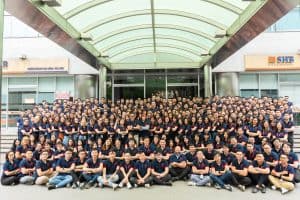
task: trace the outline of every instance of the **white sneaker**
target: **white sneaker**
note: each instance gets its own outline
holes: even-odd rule
[[[127,187],[128,189],[132,189],[132,185],[129,183],[127,183]]]
[[[205,186],[210,187],[211,187],[211,183],[209,182],[205,184]]]
[[[275,185],[272,185],[271,188],[272,190],[276,190],[277,189]]]
[[[150,184],[145,184],[145,188],[150,188]]]
[[[101,188],[103,188],[104,187],[102,183],[100,183],[97,185]]]
[[[290,191],[284,188],[281,188],[281,194],[286,194],[286,193]]]
[[[196,186],[196,183],[192,181],[190,181],[186,184],[189,186]]]
[[[112,188],[114,191],[118,188],[118,184],[112,184]]]
[[[121,182],[118,186],[119,188],[123,188],[124,186],[123,182],[122,184]]]
[[[139,186],[136,184],[134,184],[134,187],[137,188]]]

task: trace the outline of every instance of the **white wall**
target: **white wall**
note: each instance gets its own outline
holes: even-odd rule
[[[300,32],[274,32],[270,33],[262,33],[234,54],[221,63],[217,67],[213,69],[213,72],[240,72],[244,71],[244,55],[255,54],[262,55],[262,54],[266,55],[279,54],[296,54],[300,48]]]
[[[33,29],[17,19],[6,12],[4,20],[4,31],[3,54],[3,59],[12,58],[18,58],[23,54],[30,58],[57,58],[59,57],[64,58],[68,57],[70,61],[70,65],[69,72],[71,74],[98,74],[97,70],[92,67],[81,60],[69,52],[52,41],[44,37]]]

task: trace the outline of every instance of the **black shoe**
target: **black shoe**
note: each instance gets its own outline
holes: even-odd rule
[[[261,191],[262,193],[266,193],[266,187],[264,186],[262,186]]]
[[[54,185],[49,185],[48,188],[48,190],[51,190],[56,189],[56,186]]]
[[[172,186],[172,183],[171,182],[167,182],[163,184],[167,186]]]
[[[172,177],[172,182],[178,181],[180,179],[177,177]]]

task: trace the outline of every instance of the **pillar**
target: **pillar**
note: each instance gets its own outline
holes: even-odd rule
[[[99,69],[99,88],[98,86],[99,92],[98,91],[99,98],[105,97],[103,98],[106,98],[106,82],[107,72],[107,68],[102,65],[101,65]]]
[[[204,84],[205,88],[204,93],[205,93],[205,97],[211,97],[212,95],[212,69],[211,65],[208,64],[204,66]]]

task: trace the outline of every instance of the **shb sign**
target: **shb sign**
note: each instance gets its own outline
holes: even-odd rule
[[[295,60],[294,56],[269,56],[268,59],[268,63],[271,64],[292,64],[296,61]]]

